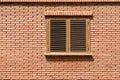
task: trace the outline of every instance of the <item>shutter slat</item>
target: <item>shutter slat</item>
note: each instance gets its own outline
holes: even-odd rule
[[[51,51],[54,52],[65,52],[66,50],[66,20],[51,20],[51,24],[50,22],[51,26],[51,39],[50,41],[51,45],[50,43]]]
[[[71,20],[70,23],[70,29],[71,31],[70,32],[71,36],[70,34],[71,38],[70,40],[71,40],[70,44],[71,42],[71,52],[81,51],[85,51],[86,49],[86,21],[84,20]]]

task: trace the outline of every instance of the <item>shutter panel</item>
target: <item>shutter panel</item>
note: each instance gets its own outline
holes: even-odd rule
[[[66,20],[51,20],[50,24],[51,28],[51,29],[50,32],[51,30],[50,36],[51,34],[50,38],[50,42],[51,52],[65,52],[66,50]]]
[[[85,52],[86,50],[86,20],[71,20],[70,23],[70,36],[71,34],[70,38],[71,42],[70,41],[71,45],[71,52]]]

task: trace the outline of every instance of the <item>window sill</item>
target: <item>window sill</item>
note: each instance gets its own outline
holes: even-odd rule
[[[46,53],[45,56],[92,56],[92,54],[90,53]]]

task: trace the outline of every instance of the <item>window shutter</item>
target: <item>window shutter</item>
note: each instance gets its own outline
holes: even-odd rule
[[[66,50],[66,20],[51,20],[50,23],[51,28],[50,32],[51,30],[50,35],[50,43],[51,51],[54,52],[65,52]]]
[[[70,39],[71,43],[70,41],[71,45],[71,52],[85,52],[86,50],[86,20],[70,20],[70,36],[71,34]]]

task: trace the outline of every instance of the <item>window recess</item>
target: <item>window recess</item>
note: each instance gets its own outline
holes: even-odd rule
[[[89,18],[48,18],[47,21],[47,53],[45,54],[50,55],[83,55],[81,54],[86,55],[90,55],[90,28],[89,28],[90,26],[89,22],[90,22]]]

